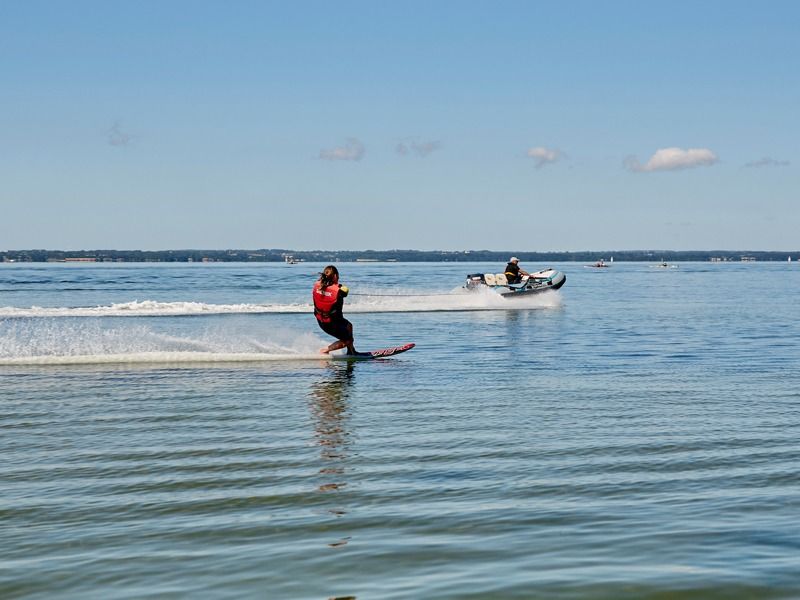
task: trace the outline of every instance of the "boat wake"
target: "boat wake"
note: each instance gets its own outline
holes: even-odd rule
[[[182,301],[166,302],[151,300],[136,301],[91,307],[0,307],[0,319],[72,317],[135,317],[190,316],[237,314],[278,314],[309,313],[313,310],[309,303],[265,304],[216,304]],[[347,300],[346,313],[427,312],[497,310],[526,310],[557,307],[561,305],[561,296],[557,291],[523,298],[505,299],[490,291],[465,292],[459,289],[443,294],[354,294]]]
[[[0,320],[0,366],[31,365],[131,364],[267,362],[297,360],[324,360],[329,357],[319,354],[317,350],[327,344],[312,333],[270,327],[268,332],[253,331],[250,327],[218,327],[188,334],[165,333],[146,326],[130,324],[117,327],[104,327],[100,321],[72,320]]]
[[[0,358],[0,366],[31,366],[46,365],[57,366],[80,365],[165,365],[169,364],[188,365],[215,363],[248,363],[311,360],[331,360],[333,356],[322,355],[318,353],[294,354],[186,352],[145,352],[139,353],[101,355],[97,354],[77,355],[59,355],[6,358]]]

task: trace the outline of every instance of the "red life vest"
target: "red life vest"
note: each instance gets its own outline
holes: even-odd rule
[[[341,316],[341,306],[343,298],[347,292],[340,294],[340,284],[335,284],[322,288],[321,282],[317,281],[314,285],[312,293],[315,317],[321,322],[328,323],[336,316]]]

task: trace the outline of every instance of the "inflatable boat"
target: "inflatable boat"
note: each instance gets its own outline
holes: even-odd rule
[[[506,298],[526,296],[560,288],[564,285],[566,278],[565,274],[552,268],[548,268],[523,277],[521,283],[509,284],[505,274],[478,273],[468,274],[464,288],[470,291],[489,289]]]

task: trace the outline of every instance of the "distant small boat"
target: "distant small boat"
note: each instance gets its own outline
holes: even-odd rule
[[[591,265],[585,265],[586,268],[607,268],[611,265],[606,264],[604,259],[601,259],[595,263]]]
[[[667,262],[663,260],[658,264],[654,265],[651,265],[651,267],[660,268],[676,268],[679,266],[675,265],[672,265]]]

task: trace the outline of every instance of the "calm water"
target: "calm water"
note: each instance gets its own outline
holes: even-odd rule
[[[562,598],[752,599],[800,597],[800,328],[798,321],[799,264],[683,264],[672,270],[618,262],[606,271],[555,263],[569,277],[563,290],[514,306],[453,293],[467,272],[501,269],[503,265],[358,263],[339,266],[353,293],[346,306],[361,350],[414,341],[419,347],[394,359],[350,364],[313,357],[327,341],[308,310],[309,289],[321,265],[0,265],[0,598],[212,598],[362,599]]]

